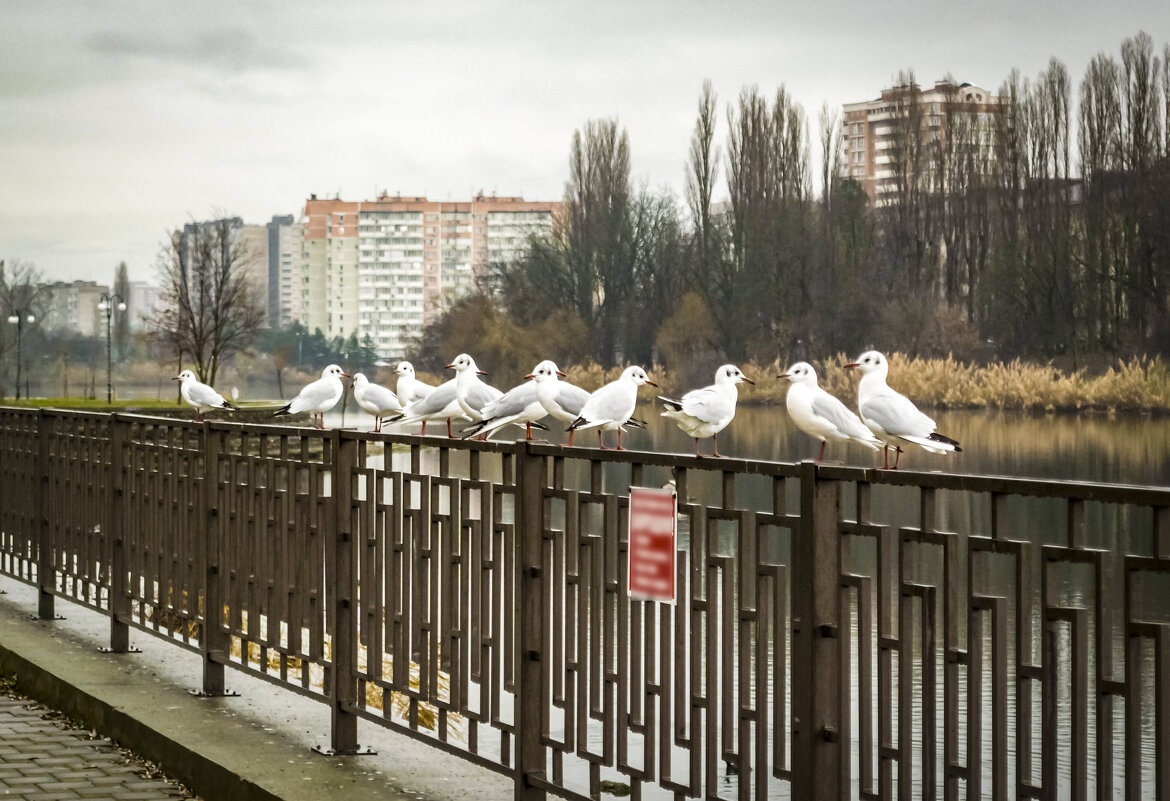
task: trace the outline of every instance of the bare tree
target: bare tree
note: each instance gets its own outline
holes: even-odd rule
[[[213,384],[219,368],[231,355],[248,346],[264,322],[265,304],[245,275],[250,256],[238,235],[238,218],[227,218],[205,223],[189,224],[181,231],[174,231],[160,258],[159,272],[163,289],[160,310],[152,317],[151,326],[161,340],[167,343],[180,359],[190,359],[199,380]]]
[[[12,380],[27,384],[27,369],[30,363],[29,357],[30,335],[39,331],[47,311],[47,297],[42,287],[41,273],[33,264],[18,260],[6,265],[5,261],[0,260],[0,361],[15,368],[10,370]],[[15,363],[17,359],[18,341],[21,345],[20,364]],[[13,324],[8,322],[10,317],[18,318],[18,322]]]

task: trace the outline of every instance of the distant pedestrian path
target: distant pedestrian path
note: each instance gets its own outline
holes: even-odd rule
[[[85,731],[70,727],[47,716],[45,708],[30,700],[0,695],[0,799],[18,799],[22,800],[82,798],[112,801],[164,801],[193,798],[183,787],[161,778],[144,778],[147,766],[130,758],[106,739],[91,739]]]

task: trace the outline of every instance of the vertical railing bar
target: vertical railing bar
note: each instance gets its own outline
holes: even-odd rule
[[[106,529],[102,535],[111,542],[111,558],[109,591],[110,621],[109,651],[113,653],[125,653],[130,651],[128,622],[131,614],[131,605],[127,583],[127,574],[124,478],[123,460],[126,437],[126,427],[116,414],[109,416],[110,448],[110,457],[108,469],[107,492],[108,515]]]
[[[541,740],[541,723],[544,706],[547,702],[546,670],[542,661],[543,633],[546,624],[545,603],[546,582],[543,573],[543,490],[545,474],[544,458],[531,453],[531,445],[525,443],[516,445],[518,458],[516,497],[518,559],[516,563],[518,642],[520,653],[516,698],[515,722],[517,739],[514,796],[515,801],[544,801],[546,792],[530,782],[530,777],[543,779],[546,771],[544,750]]]

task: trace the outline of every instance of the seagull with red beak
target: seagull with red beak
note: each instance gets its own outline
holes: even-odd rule
[[[304,412],[312,412],[314,416],[314,427],[324,430],[324,414],[335,406],[344,393],[344,385],[341,379],[350,377],[336,364],[325,367],[321,378],[305,386],[298,395],[287,404],[275,412],[274,416],[298,414]]]
[[[618,379],[603,386],[590,395],[577,418],[568,427],[569,432],[594,428],[598,428],[599,448],[605,449],[602,432],[608,430],[617,430],[617,450],[625,450],[622,444],[622,428],[630,419],[636,406],[638,388],[643,385],[657,386],[640,366],[628,366]]]

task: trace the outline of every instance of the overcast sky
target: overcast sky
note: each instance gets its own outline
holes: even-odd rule
[[[1033,78],[1054,55],[1064,61],[1078,85],[1087,62],[1097,51],[1118,54],[1123,39],[1145,29],[1160,50],[1170,37],[1170,2],[1154,0],[1109,5],[1081,0],[968,4],[891,0],[882,3],[670,2],[388,2],[73,2],[0,2],[0,258],[33,262],[48,279],[111,281],[116,263],[126,260],[132,279],[152,280],[158,245],[173,226],[225,212],[261,224],[276,214],[298,214],[310,192],[362,201],[382,190],[443,200],[467,199],[477,189],[545,201],[562,197],[571,134],[591,118],[616,117],[629,132],[635,177],[681,193],[697,98],[706,77],[719,93],[722,139],[726,106],[745,85],[756,84],[769,96],[784,82],[814,122],[823,101],[838,105],[875,97],[900,69],[911,68],[925,85],[945,75],[995,89],[1014,66]]]

